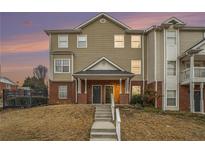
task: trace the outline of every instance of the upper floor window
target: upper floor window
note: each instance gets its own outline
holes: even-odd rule
[[[176,32],[174,31],[170,31],[168,32],[167,33],[167,44],[170,45],[176,45]]]
[[[70,59],[55,59],[54,62],[54,73],[70,73]]]
[[[176,90],[167,90],[167,106],[176,106]]]
[[[141,48],[141,36],[139,35],[131,35],[131,48]]]
[[[176,61],[168,61],[167,72],[168,75],[171,76],[175,76],[176,74]]]
[[[77,48],[87,48],[87,35],[78,35],[77,38]]]
[[[124,48],[124,35],[115,35],[114,38],[114,47],[117,48]]]
[[[59,36],[58,34],[58,48],[68,48],[68,35],[64,34],[60,34]]]
[[[59,99],[67,99],[67,86],[59,86],[58,89],[58,95]]]
[[[131,72],[135,74],[141,74],[141,60],[131,60]]]
[[[205,37],[205,31],[204,33],[204,39]]]

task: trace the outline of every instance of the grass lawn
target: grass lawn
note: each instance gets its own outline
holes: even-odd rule
[[[11,109],[0,111],[0,140],[75,140],[73,141],[80,140],[89,140],[90,130],[93,122],[94,108],[90,105],[80,105],[74,104],[72,105],[54,105],[38,107],[31,108],[25,109]]]
[[[134,107],[122,107],[120,108],[121,116],[121,126],[122,140],[148,140],[146,141],[153,140],[205,140],[205,115],[198,115],[190,113],[168,112],[162,112],[154,109],[146,108],[145,109],[145,110],[133,108]]]

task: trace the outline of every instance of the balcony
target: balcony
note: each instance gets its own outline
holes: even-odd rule
[[[194,67],[194,76],[193,81],[196,82],[205,82],[205,67]],[[189,83],[190,81],[190,68],[186,68],[188,69],[183,70],[181,74],[181,83],[184,84]]]

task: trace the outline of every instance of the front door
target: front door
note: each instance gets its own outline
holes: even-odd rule
[[[93,104],[100,104],[101,102],[101,86],[97,85],[94,85],[93,88],[93,97],[92,95],[93,99]]]
[[[194,94],[194,106],[195,112],[200,112],[201,110],[200,97],[200,91],[195,91]]]
[[[113,86],[105,86],[105,103],[107,103],[111,104],[111,94],[113,94]]]

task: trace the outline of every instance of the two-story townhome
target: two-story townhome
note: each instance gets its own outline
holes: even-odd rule
[[[205,27],[187,27],[184,22],[178,19],[173,17],[165,21],[160,26],[153,26],[146,30],[137,30],[133,29],[116,19],[104,13],[101,13],[73,29],[44,30],[49,37],[49,53],[50,63],[49,80],[50,104],[61,103],[70,103],[99,104],[110,103],[111,92],[114,96],[115,102],[119,104],[128,104],[132,96],[138,94],[143,94],[146,88],[150,88],[158,92],[161,98],[155,100],[156,107],[166,110],[189,110],[193,112],[204,112],[204,95],[205,69],[205,55],[203,50],[205,49],[205,42],[204,37]]]

